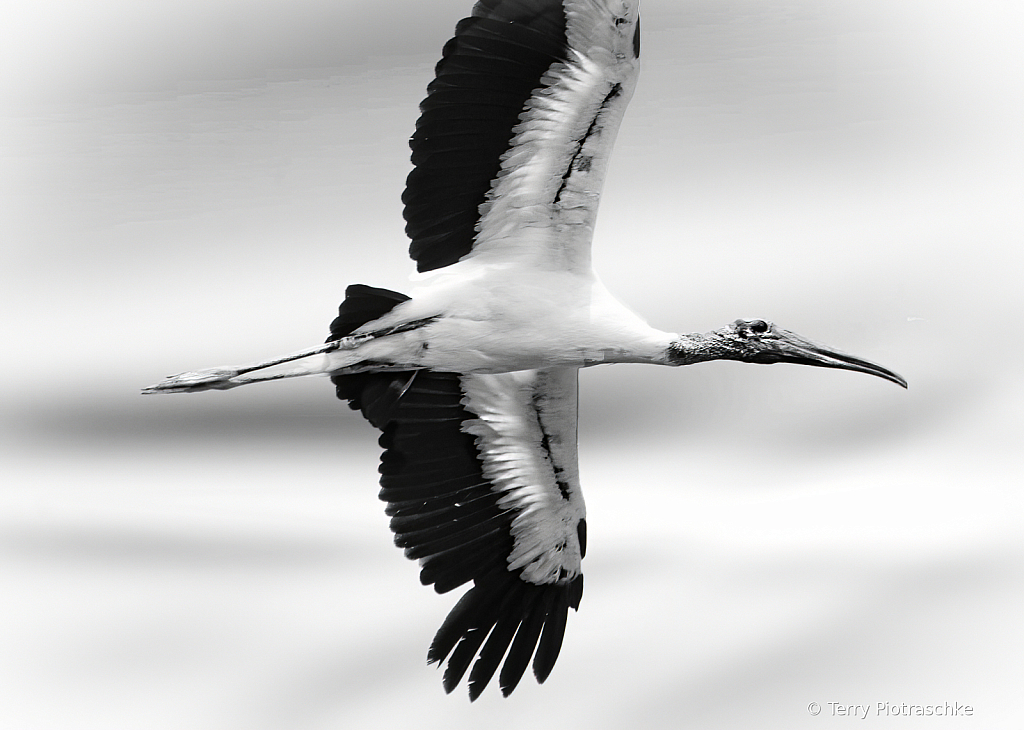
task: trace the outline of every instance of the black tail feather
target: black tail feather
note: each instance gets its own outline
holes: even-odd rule
[[[339,313],[330,326],[329,342],[351,334],[359,327],[377,319],[389,312],[397,305],[410,299],[407,295],[389,290],[360,284],[348,286],[345,292],[345,299],[339,307]]]
[[[335,385],[337,398],[348,401],[351,408],[361,411],[374,427],[383,429],[392,417],[400,398],[409,387],[415,376],[414,372],[364,373],[332,376],[331,381]],[[409,296],[389,290],[357,284],[348,287],[338,315],[331,323],[328,342],[350,335],[358,328],[385,315],[398,305],[409,300]]]

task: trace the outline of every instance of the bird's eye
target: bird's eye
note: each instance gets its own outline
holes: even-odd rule
[[[761,335],[766,333],[769,331],[770,327],[767,322],[760,320],[753,320],[748,323],[749,330],[752,334]]]

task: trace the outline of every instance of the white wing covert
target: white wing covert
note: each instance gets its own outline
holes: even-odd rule
[[[460,377],[466,409],[477,417],[463,423],[462,430],[474,436],[484,476],[501,495],[499,505],[517,511],[512,523],[513,548],[508,560],[508,570],[522,570],[521,579],[536,584],[570,581],[580,574],[582,554],[585,550],[585,509],[579,483],[577,453],[577,370],[560,368],[487,375],[464,375]]]

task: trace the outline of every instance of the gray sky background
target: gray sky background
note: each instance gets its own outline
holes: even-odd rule
[[[705,330],[755,315],[895,369],[910,380],[910,391],[848,372],[719,363],[674,371],[627,366],[589,371],[582,376],[581,459],[592,536],[585,598],[547,685],[525,681],[509,701],[490,691],[475,705],[441,693],[438,673],[422,666],[428,641],[457,596],[433,597],[393,546],[376,492],[376,433],[334,399],[326,381],[293,382],[189,397],[139,398],[138,389],[172,372],[275,355],[321,342],[348,282],[404,288],[409,271],[399,198],[409,167],[407,141],[440,48],[471,2],[107,3],[16,2],[0,32],[0,228],[4,335],[0,517],[0,725],[20,728],[263,729],[522,726],[759,728],[846,727],[828,703],[872,704],[871,727],[905,727],[906,718],[877,716],[877,703],[972,704],[979,728],[1014,727],[1020,683],[1022,572],[1020,272],[1024,271],[1023,12],[1008,2],[644,1],[643,77],[618,139],[595,241],[595,262],[609,288],[661,329]]]

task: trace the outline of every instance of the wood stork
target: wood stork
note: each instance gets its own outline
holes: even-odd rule
[[[765,320],[741,320],[704,334],[671,334],[651,327],[611,297],[591,268],[590,245],[603,179],[616,132],[637,80],[640,50],[639,0],[479,0],[444,47],[411,141],[413,168],[403,197],[411,254],[421,274],[411,296],[361,285],[349,286],[326,344],[266,362],[180,374],[144,390],[148,393],[192,392],[305,375],[330,375],[338,395],[382,431],[381,490],[397,545],[421,565],[421,581],[442,593],[472,582],[439,629],[429,648],[428,662],[448,663],[442,683],[449,693],[469,670],[469,695],[475,700],[501,665],[498,683],[506,696],[516,688],[531,660],[537,681],[546,680],[560,651],[569,607],[579,608],[583,587],[581,561],[586,552],[586,520],[577,467],[577,371],[584,366],[628,362],[678,366],[719,359],[758,363],[788,362],[865,372],[907,386],[902,377],[876,364],[816,345]]]

